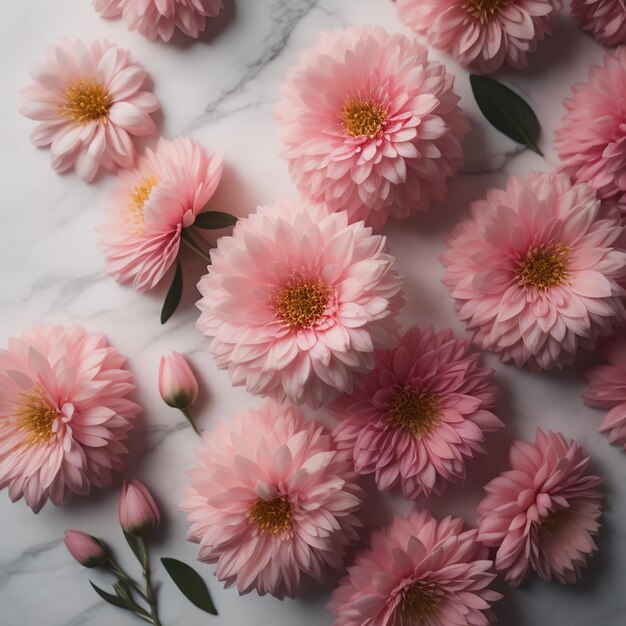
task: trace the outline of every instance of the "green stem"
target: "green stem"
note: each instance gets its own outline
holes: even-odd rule
[[[146,584],[146,600],[149,606],[154,626],[162,626],[158,616],[158,611],[156,598],[151,578],[151,572],[147,547],[142,536],[138,540],[141,544],[143,548],[144,559],[142,564],[144,577]]]
[[[148,598],[141,588],[137,582],[133,579],[123,570],[111,559],[109,561],[109,566],[112,572],[119,578],[125,582],[144,600],[148,603]]]
[[[182,231],[181,239],[184,244],[195,253],[208,263],[210,264],[211,260],[209,256],[197,245],[186,230]]]
[[[196,424],[192,416],[187,408],[182,408],[181,411],[184,415],[192,427],[196,434],[201,435],[201,433]]]

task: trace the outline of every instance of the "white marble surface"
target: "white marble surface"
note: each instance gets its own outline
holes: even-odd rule
[[[143,425],[132,441],[131,472],[145,480],[158,497],[165,518],[152,553],[194,560],[196,547],[185,542],[186,522],[178,507],[197,440],[180,415],[162,404],[155,386],[159,356],[174,349],[188,354],[201,375],[205,394],[196,412],[200,425],[208,428],[217,417],[259,400],[229,387],[226,375],[216,370],[196,329],[195,284],[203,266],[190,260],[182,309],[163,329],[157,320],[164,290],[142,296],[107,279],[94,228],[100,222],[112,176],[106,175],[87,186],[73,174],[59,176],[48,167],[48,152],[35,149],[27,140],[33,123],[17,114],[18,87],[28,82],[28,68],[41,58],[44,45],[66,35],[87,39],[104,36],[132,50],[133,56],[147,67],[163,110],[159,129],[166,138],[188,133],[225,157],[226,172],[213,206],[242,215],[280,195],[297,196],[280,156],[271,113],[285,70],[297,60],[298,50],[313,44],[320,29],[377,22],[390,30],[403,30],[391,0],[226,0],[227,10],[199,42],[176,38],[171,44],[153,43],[127,31],[122,23],[101,20],[87,0],[4,0],[0,32],[0,171],[2,175],[2,227],[0,231],[0,341],[37,321],[77,323],[103,333],[127,356],[138,381],[137,399],[145,406]],[[599,554],[593,558],[580,584],[570,587],[533,581],[521,589],[508,592],[495,609],[503,626],[618,626],[626,623],[626,456],[595,431],[603,415],[581,404],[582,364],[565,372],[537,375],[500,365],[488,357],[505,392],[497,410],[508,430],[491,438],[491,454],[477,465],[467,488],[451,490],[443,499],[427,504],[438,514],[452,512],[473,521],[481,485],[505,466],[508,445],[513,437],[530,437],[538,424],[578,438],[594,457],[594,469],[605,478],[607,500]],[[501,184],[507,174],[547,169],[556,161],[551,142],[569,86],[586,76],[589,64],[600,59],[604,51],[563,17],[554,36],[544,43],[524,72],[499,74],[529,99],[541,120],[546,161],[508,141],[484,121],[470,95],[468,73],[446,58],[474,128],[465,145],[466,167],[453,184],[446,204],[405,224],[388,226],[389,246],[405,274],[408,301],[403,324],[450,325],[462,333],[446,289],[440,284],[442,239],[466,213],[468,200],[482,195],[488,186]],[[78,566],[62,546],[62,531],[70,526],[98,535],[120,548],[120,561],[132,566],[117,525],[117,487],[34,515],[23,503],[11,504],[5,492],[0,494],[0,625],[5,626],[73,626],[141,623],[99,600],[88,586],[87,574],[104,583],[107,578]],[[165,625],[329,626],[333,620],[324,608],[329,590],[310,582],[298,600],[285,602],[223,590],[208,566],[198,565],[210,586],[221,616],[209,618],[182,599],[170,582],[161,587],[162,618]],[[394,495],[371,495],[364,518],[370,528],[386,522],[394,511],[406,511],[413,506]],[[155,557],[155,578],[165,581],[165,575]]]

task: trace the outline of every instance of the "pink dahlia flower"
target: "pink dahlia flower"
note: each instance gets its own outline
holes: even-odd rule
[[[592,369],[587,375],[589,385],[587,390],[583,395],[583,399],[589,406],[610,409],[599,431],[608,433],[609,440],[612,444],[623,445],[626,451],[626,339],[621,339],[616,341],[610,341],[604,346],[603,355],[607,363]]]
[[[112,205],[105,223],[100,227],[101,243],[106,256],[109,273],[120,283],[133,283],[133,287],[141,292],[151,289],[160,281],[175,261],[179,252],[183,229],[193,225],[196,217],[214,194],[222,176],[222,158],[208,152],[195,140],[183,137],[170,141],[161,138],[154,153],[148,148],[134,169],[121,171],[117,179],[117,187],[111,195]]]
[[[491,73],[506,63],[517,69],[527,66],[527,53],[534,51],[541,40],[550,33],[556,21],[561,4],[560,0],[397,0],[400,18],[408,26],[419,33],[426,35],[431,45],[452,55],[464,66],[475,64],[482,73]]]
[[[299,65],[291,70],[283,90],[283,98],[276,109],[285,156],[289,162],[291,175],[303,195],[311,202],[324,202],[333,210],[347,210],[351,221],[362,219],[377,230],[386,223],[390,215],[401,219],[428,208],[431,201],[443,201],[447,187],[447,179],[455,174],[463,161],[461,141],[470,128],[458,105],[459,99],[452,89],[454,79],[440,63],[428,60],[427,50],[417,42],[399,34],[390,35],[378,26],[338,31],[325,31],[319,37],[316,48],[302,52]]]
[[[456,339],[450,330],[435,333],[431,328],[423,333],[414,326],[405,334],[395,349],[377,351],[375,368],[352,394],[340,397],[332,408],[341,421],[333,433],[339,448],[348,450],[353,457],[356,471],[363,474],[375,473],[377,486],[382,492],[400,481],[405,498],[415,498],[420,495],[441,494],[448,481],[464,483],[466,461],[484,452],[484,433],[497,429],[503,425],[490,410],[494,405],[497,391],[491,383],[493,370],[479,367],[479,354],[469,354],[469,342]]]
[[[572,0],[571,9],[573,14],[583,29],[590,31],[598,41],[608,46],[615,46],[626,43],[626,0]]]
[[[556,131],[556,147],[565,171],[576,181],[587,183],[596,189],[602,199],[619,197],[626,193],[626,89],[626,47],[622,47],[605,56],[603,66],[591,66],[589,82],[575,85],[572,96],[564,102],[567,111],[564,117],[562,127]]]
[[[336,617],[334,626],[406,626],[415,624],[421,626],[486,626],[491,623],[491,604],[501,598],[500,594],[488,588],[495,577],[487,549],[476,541],[477,530],[465,530],[463,519],[450,517],[437,521],[428,511],[412,511],[407,518],[396,517],[385,531],[373,533],[371,541],[372,548],[358,554],[354,565],[348,569],[348,574],[333,593],[329,608]]]
[[[101,335],[88,333],[81,327],[37,326],[24,333],[21,338],[10,338],[7,349],[0,350],[0,489],[7,488],[12,502],[22,498],[37,513],[49,498],[57,505],[62,504],[69,492],[85,495],[89,494],[92,486],[103,487],[112,484],[112,472],[122,470],[122,457],[127,452],[124,441],[141,407],[125,397],[135,389],[130,372],[125,369],[125,360]]]
[[[360,525],[354,513],[360,506],[364,494],[358,485],[348,455],[337,451],[331,436],[323,426],[306,420],[296,407],[267,400],[258,408],[235,416],[229,425],[221,421],[214,432],[204,434],[205,447],[197,452],[197,465],[189,473],[192,479],[181,508],[187,512],[191,528],[187,538],[200,544],[199,560],[217,564],[216,576],[228,587],[235,585],[242,594],[255,589],[262,595],[268,593],[280,598],[296,596],[303,573],[323,582],[325,566],[342,569],[347,547],[358,538],[356,530]]]
[[[121,0],[92,0],[92,3],[96,11],[100,13],[102,17],[107,18],[116,18],[121,16],[122,12],[121,5],[120,7]]]
[[[620,298],[625,292],[618,282],[626,277],[626,254],[616,243],[624,230],[616,217],[599,218],[600,203],[591,187],[585,184],[571,184],[567,174],[531,174],[527,181],[511,176],[505,190],[491,189],[485,199],[472,204],[472,218],[458,225],[448,241],[449,247],[442,257],[448,271],[444,281],[455,299],[459,315],[473,333],[475,342],[485,349],[497,352],[504,361],[512,360],[519,366],[527,362],[532,369],[547,369],[571,362],[578,347],[593,349],[599,335],[609,334],[615,321],[624,318],[626,312]]]
[[[601,510],[600,477],[587,475],[591,459],[575,441],[566,441],[562,435],[537,429],[534,444],[523,441],[514,442],[510,454],[512,469],[504,472],[485,486],[488,495],[483,499],[478,508],[480,518],[478,540],[490,547],[497,548],[495,563],[497,571],[505,571],[505,579],[513,586],[519,586],[533,569],[544,581],[554,578],[563,583],[573,582],[577,580],[589,554],[596,549],[592,536],[598,532]]]
[[[46,62],[31,72],[34,83],[22,89],[22,102],[19,110],[24,115],[39,122],[30,139],[36,147],[50,146],[52,168],[61,173],[73,167],[85,181],[90,182],[101,167],[110,170],[133,167],[136,152],[133,137],[155,134],[156,127],[150,115],[160,107],[153,94],[142,89],[147,75],[141,66],[130,61],[129,53],[106,41],[95,41],[88,45],[78,40],[72,41],[63,39],[58,46],[49,46],[46,51]]]
[[[395,259],[384,252],[385,238],[374,234],[361,222],[349,224],[346,212],[331,213],[323,206],[303,207],[280,201],[275,207],[259,207],[258,212],[238,222],[231,237],[222,237],[211,253],[212,266],[197,286],[203,298],[198,303],[201,313],[197,326],[208,337],[213,338],[210,350],[220,368],[228,370],[233,385],[245,385],[249,392],[285,397],[317,407],[343,392],[351,393],[355,373],[371,370],[374,365],[374,349],[381,347],[390,347],[397,337],[398,323],[395,319],[403,304],[400,279],[394,268]]]

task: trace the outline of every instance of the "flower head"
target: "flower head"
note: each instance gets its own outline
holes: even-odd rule
[[[614,46],[626,43],[626,2],[622,0],[572,0],[571,7],[572,13],[582,28],[592,33],[596,40],[608,46]]]
[[[319,406],[340,392],[351,392],[354,374],[372,369],[374,362],[374,349],[391,345],[396,337],[398,325],[395,319],[403,303],[400,278],[394,268],[394,258],[384,252],[385,238],[375,235],[361,223],[349,224],[346,212],[331,213],[323,206],[303,207],[280,201],[275,207],[259,207],[257,213],[237,222],[231,237],[222,237],[211,253],[212,264],[207,275],[200,280],[198,288],[203,297],[198,303],[201,313],[197,326],[207,336],[213,338],[210,349],[219,367],[228,370],[233,385],[244,385],[253,393],[267,394]]]
[[[600,203],[591,187],[585,184],[571,184],[566,174],[531,174],[527,182],[511,176],[505,190],[490,189],[486,199],[474,203],[471,208],[472,218],[460,224],[449,239],[449,247],[442,257],[448,271],[444,281],[455,299],[459,315],[474,335],[474,341],[485,349],[497,352],[504,361],[512,360],[519,366],[527,362],[532,369],[547,369],[571,362],[578,347],[593,349],[599,335],[608,335],[614,323],[626,315],[620,299],[625,290],[618,284],[626,275],[626,254],[616,243],[624,231],[616,217],[599,217]]]
[[[80,531],[72,530],[67,530],[64,534],[64,541],[68,550],[75,559],[82,565],[90,568],[102,566],[106,564],[108,559],[108,555],[104,545],[101,541],[92,536]]]
[[[458,339],[448,330],[437,333],[430,329],[422,333],[416,326],[405,334],[395,349],[377,351],[374,371],[363,378],[355,392],[339,398],[332,408],[341,421],[333,432],[339,448],[348,450],[353,457],[356,471],[363,474],[374,473],[378,488],[385,491],[399,481],[406,498],[414,498],[421,494],[441,493],[449,481],[464,483],[466,462],[484,451],[485,432],[497,429],[503,425],[490,410],[495,403],[496,389],[491,383],[493,371],[479,366],[479,354],[469,354],[469,342]]]
[[[347,547],[358,538],[355,529],[359,524],[354,512],[360,507],[363,494],[355,481],[355,475],[347,455],[337,451],[330,435],[323,426],[306,420],[296,407],[267,400],[258,408],[235,416],[230,424],[220,422],[215,432],[204,434],[205,447],[197,452],[197,465],[189,472],[192,480],[181,508],[186,511],[191,525],[189,539],[200,544],[199,560],[217,564],[217,575],[228,587],[236,585],[241,594],[256,589],[260,595],[268,593],[281,598],[286,595],[292,597],[297,593],[302,573],[322,581],[325,567],[342,568]]]
[[[475,64],[482,73],[491,73],[506,63],[518,69],[526,66],[528,52],[534,51],[541,40],[550,33],[556,21],[561,0],[397,0],[400,17],[405,24],[419,33],[426,35],[431,45],[452,55],[464,66]]]
[[[150,115],[160,107],[153,93],[143,90],[147,74],[140,65],[131,62],[129,52],[103,40],[97,40],[87,45],[82,42],[64,39],[56,46],[49,46],[46,51],[46,62],[31,72],[34,83],[22,89],[21,114],[39,122],[30,139],[37,147],[50,146],[52,168],[61,173],[74,167],[79,175],[88,182],[93,179],[101,167],[111,170],[133,167],[136,152],[133,137],[155,134],[156,127]]]
[[[505,571],[505,578],[513,587],[521,584],[533,569],[544,581],[554,578],[563,583],[576,581],[588,555],[596,549],[592,536],[598,532],[601,509],[600,478],[587,473],[591,459],[575,441],[566,441],[562,435],[537,429],[534,444],[523,441],[515,441],[510,452],[511,470],[506,471],[485,486],[487,495],[479,505],[479,529],[478,540],[490,547],[497,548],[495,563],[497,571]]]
[[[100,228],[102,246],[106,255],[108,270],[120,283],[132,282],[135,289],[142,292],[151,289],[160,281],[177,258],[183,229],[193,225],[196,218],[213,195],[220,181],[222,172],[222,158],[208,152],[196,141],[190,138],[180,137],[172,141],[160,139],[154,152],[148,149],[138,162],[136,168],[120,172],[117,179],[117,187],[111,194],[112,205],[105,222]]]
[[[626,193],[626,91],[623,87],[626,80],[626,47],[620,47],[612,53],[606,55],[602,66],[591,66],[589,82],[573,85],[573,95],[564,102],[567,111],[563,118],[562,127],[556,131],[556,147],[565,171],[576,181],[587,183],[597,190],[601,199],[618,198]],[[595,120],[592,125],[588,120]]]
[[[160,520],[160,514],[156,504],[152,496],[146,486],[137,480],[131,480],[124,483],[120,496],[119,503],[119,518],[120,524],[124,531],[128,534],[135,537],[142,537],[148,535],[157,527]]]
[[[454,79],[441,64],[428,60],[427,50],[418,43],[400,34],[390,35],[378,26],[337,31],[325,31],[320,35],[315,49],[302,52],[299,66],[290,70],[276,114],[291,174],[301,192],[309,201],[326,203],[331,210],[346,210],[351,221],[363,219],[374,228],[381,228],[390,216],[405,218],[418,211],[427,210],[431,201],[443,201],[447,186],[447,179],[455,174],[463,159],[460,141],[470,128],[458,105],[459,98],[452,90]]]
[[[333,593],[329,608],[336,617],[334,626],[361,626],[365,624],[380,626],[402,626],[412,624],[423,626],[462,626],[487,625],[490,621],[490,605],[502,596],[488,588],[495,577],[487,549],[476,541],[477,530],[465,530],[463,519],[450,517],[437,521],[428,511],[412,511],[407,518],[396,517],[385,531],[373,533],[371,540],[372,548],[358,553],[354,565],[348,569],[348,574]]]
[[[161,396],[165,403],[172,407],[180,409],[186,409],[197,400],[198,392],[198,383],[185,358],[174,350],[169,356],[161,356],[159,371],[159,389]]]
[[[112,472],[122,469],[122,457],[127,451],[123,442],[141,408],[126,397],[135,389],[130,372],[125,369],[125,360],[101,335],[88,333],[81,327],[37,326],[24,333],[21,338],[10,338],[8,348],[0,351],[0,489],[7,488],[12,501],[22,498],[37,513],[49,498],[57,505],[63,503],[69,491],[82,495],[89,494],[92,486],[109,486],[112,482]]]

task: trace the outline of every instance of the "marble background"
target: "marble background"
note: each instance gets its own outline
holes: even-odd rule
[[[196,282],[204,268],[188,257],[184,300],[180,310],[163,329],[158,320],[164,290],[142,296],[108,279],[94,229],[101,219],[113,178],[107,174],[88,186],[71,173],[59,176],[49,168],[47,151],[36,150],[27,140],[34,123],[17,115],[18,88],[28,82],[28,67],[41,59],[44,45],[66,35],[88,39],[104,37],[132,50],[133,57],[147,67],[163,109],[158,126],[165,137],[189,134],[226,158],[225,176],[211,207],[243,215],[280,196],[297,197],[278,149],[272,111],[285,70],[296,62],[300,48],[312,46],[320,30],[375,22],[393,31],[405,31],[390,0],[226,0],[227,8],[198,42],[176,37],[170,44],[154,43],[127,31],[121,22],[101,20],[87,0],[3,0],[0,27],[0,170],[2,178],[2,226],[0,230],[0,323],[2,342],[35,321],[77,323],[104,334],[127,356],[138,381],[137,398],[145,408],[142,425],[131,442],[130,472],[148,483],[158,498],[165,517],[153,547],[155,578],[166,581],[157,556],[174,556],[193,563],[196,547],[185,541],[186,520],[177,508],[198,441],[181,416],[161,403],[156,384],[159,356],[174,349],[187,354],[201,377],[204,393],[196,412],[200,426],[209,428],[216,418],[259,401],[240,389],[230,389],[225,373],[217,371],[195,326]],[[594,468],[606,481],[606,511],[599,540],[600,552],[592,560],[579,584],[569,587],[534,580],[519,590],[508,591],[495,610],[504,626],[616,626],[626,623],[626,456],[596,432],[603,414],[585,407],[578,397],[584,385],[581,372],[593,356],[583,357],[577,366],[562,373],[534,374],[499,364],[489,355],[504,393],[497,412],[507,425],[507,431],[490,438],[490,455],[476,464],[468,486],[431,503],[405,503],[397,494],[371,495],[365,515],[367,527],[376,527],[414,506],[431,506],[436,514],[455,513],[473,522],[482,484],[506,466],[507,449],[513,437],[531,437],[538,424],[578,438],[594,458]],[[553,36],[543,43],[524,72],[498,74],[531,102],[544,128],[541,144],[547,159],[520,148],[491,128],[479,113],[470,92],[468,73],[448,58],[444,60],[457,77],[456,86],[474,129],[465,144],[466,166],[452,184],[447,203],[404,224],[387,227],[389,247],[406,276],[408,302],[402,323],[462,328],[454,316],[451,299],[440,281],[442,269],[438,260],[446,233],[466,215],[468,200],[482,196],[489,186],[503,184],[507,174],[549,169],[556,161],[551,139],[562,113],[562,101],[573,83],[585,78],[590,64],[600,59],[604,51],[563,15]],[[71,526],[102,537],[118,548],[120,561],[133,567],[117,524],[118,486],[60,508],[49,505],[36,516],[22,502],[11,504],[5,492],[0,494],[0,625],[5,626],[129,625],[141,622],[99,600],[89,587],[87,574],[103,585],[107,577],[77,566],[62,544],[62,531]],[[221,614],[217,619],[207,616],[185,601],[169,581],[160,590],[164,625],[329,626],[333,621],[324,609],[330,589],[308,582],[298,600],[282,602],[222,589],[209,566],[199,565]]]

